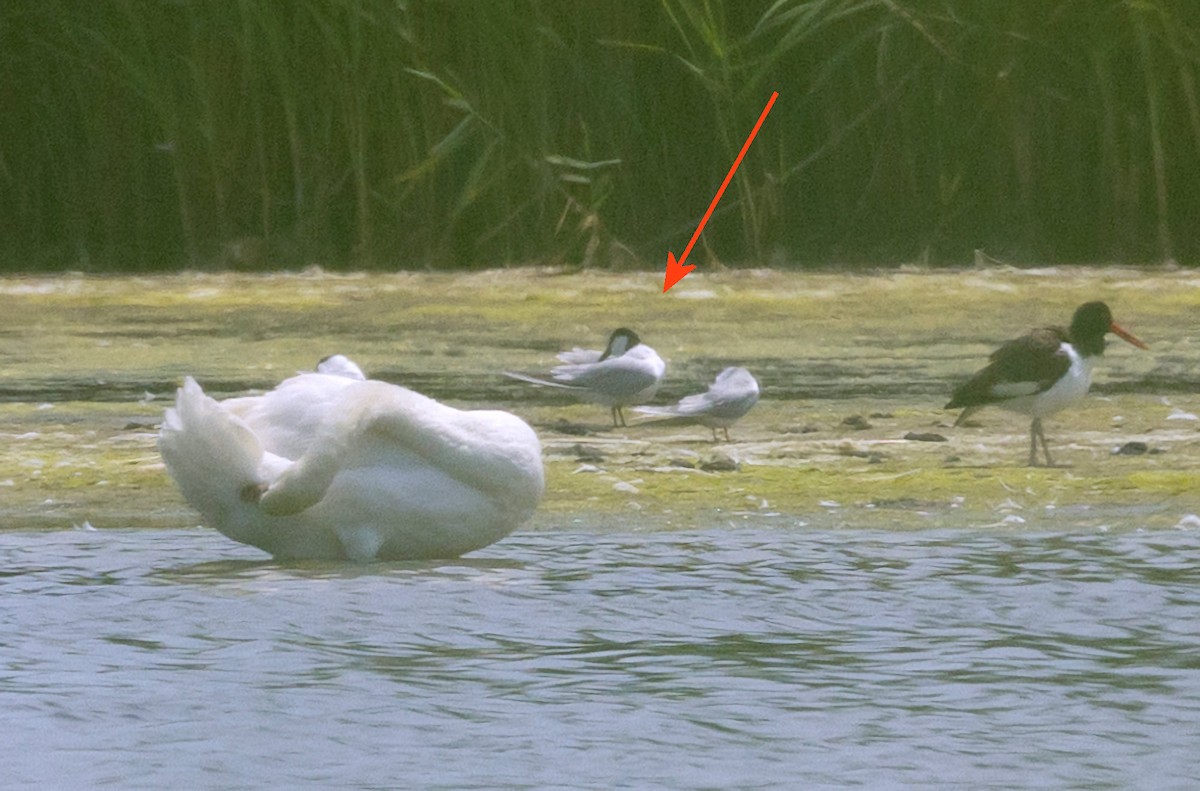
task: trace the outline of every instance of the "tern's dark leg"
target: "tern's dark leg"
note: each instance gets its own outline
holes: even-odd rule
[[[612,412],[614,427],[626,427],[627,425],[623,413],[620,406],[614,405],[612,408]]]
[[[727,442],[731,441],[728,429],[728,427],[722,427],[726,442]]]

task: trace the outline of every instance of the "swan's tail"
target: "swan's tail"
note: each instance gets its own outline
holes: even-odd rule
[[[159,448],[167,469],[188,502],[210,521],[218,524],[226,521],[231,510],[246,507],[247,488],[261,485],[260,465],[263,457],[263,450],[259,441],[247,425],[208,396],[190,376],[178,390],[175,407],[167,409],[159,437]]]

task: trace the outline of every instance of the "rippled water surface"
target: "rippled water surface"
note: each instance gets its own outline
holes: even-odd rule
[[[16,787],[63,788],[760,788],[1193,788],[1200,777],[1200,536],[1195,531],[1054,533],[828,531],[788,526],[645,533],[544,531],[516,535],[468,559],[435,564],[281,566],[206,530],[121,530],[0,533],[4,773]]]

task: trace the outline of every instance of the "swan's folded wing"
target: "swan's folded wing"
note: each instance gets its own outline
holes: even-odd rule
[[[346,390],[361,386],[363,382],[344,376],[315,373],[305,373],[286,379],[273,390],[259,396],[226,399],[220,403],[225,410],[240,417],[255,433],[267,451],[294,460],[306,453],[330,416],[337,414]]]
[[[262,505],[270,510],[276,500],[283,508],[308,507],[321,499],[340,470],[362,464],[385,465],[393,453],[398,467],[422,463],[475,489],[531,512],[540,499],[544,485],[540,444],[532,429],[515,415],[496,411],[463,412],[404,388],[377,381],[366,381],[346,390],[337,410],[333,409],[306,453],[263,494]]]

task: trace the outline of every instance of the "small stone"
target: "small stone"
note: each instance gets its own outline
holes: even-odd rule
[[[568,449],[568,452],[583,462],[596,463],[602,462],[604,458],[600,451],[595,447],[583,445],[582,443],[577,443]]]
[[[929,432],[910,432],[904,435],[903,439],[907,440],[923,442],[946,442],[949,440],[945,436],[937,433]]]
[[[740,466],[738,462],[725,454],[717,454],[711,459],[700,464],[700,470],[710,472],[731,472],[740,470]]]
[[[855,447],[849,443],[845,443],[837,449],[838,454],[845,457],[866,459],[870,463],[878,463],[886,457],[884,453],[874,450],[868,450]]]
[[[591,435],[593,432],[584,425],[569,421],[564,418],[561,418],[547,427],[552,430],[564,434],[572,436],[584,436]]]
[[[1149,447],[1146,443],[1139,441],[1130,441],[1113,450],[1113,455],[1135,456],[1139,455],[1143,455],[1149,452]]]
[[[845,426],[854,430],[866,430],[872,428],[871,424],[861,415],[853,415],[847,417],[841,421],[841,425]]]

